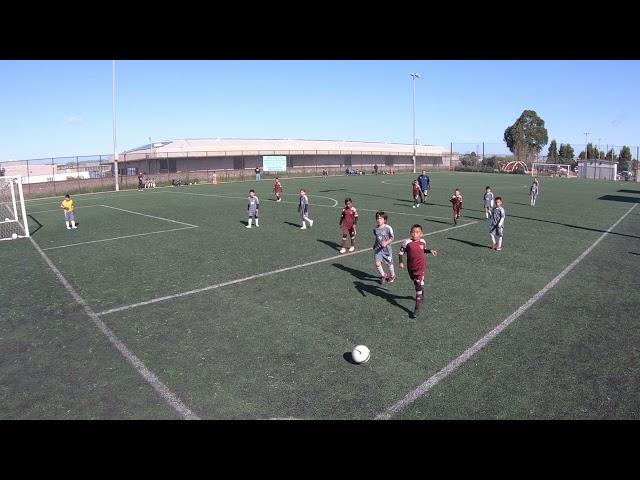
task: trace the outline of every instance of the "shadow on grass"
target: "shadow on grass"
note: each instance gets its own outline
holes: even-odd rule
[[[38,226],[35,230],[31,230],[30,228],[30,234],[31,236],[35,234],[36,232],[42,228],[43,228],[43,226],[33,215],[29,214],[28,213],[27,217],[34,221]]]
[[[319,239],[317,241],[322,243],[328,246],[333,249],[339,250],[340,249],[340,245],[337,243],[336,242]]]
[[[447,237],[447,239],[452,240],[459,242],[464,243],[471,246],[489,249],[490,248],[489,246],[485,244],[481,244],[474,242],[455,238],[449,237]]]
[[[623,189],[619,189],[618,192],[629,193],[640,194],[640,190],[635,190]]]
[[[597,198],[600,200],[615,201],[619,202],[632,203],[640,203],[640,198],[634,197],[623,196],[615,195],[605,195]]]
[[[634,252],[630,252],[632,251],[628,252],[629,254],[636,255],[640,256],[640,253]]]
[[[414,299],[414,296],[403,296],[395,295],[380,286],[367,284],[359,281],[353,281],[354,285],[361,295],[366,297],[365,292],[384,299],[393,305],[407,312],[411,317],[413,311],[405,307],[397,302],[397,299]]]
[[[359,270],[337,263],[333,263],[332,265],[337,268],[349,273],[353,276],[361,280],[379,281],[380,277],[376,275],[376,276],[370,274],[370,273]]]
[[[325,193],[334,192],[345,191],[347,190],[343,188],[341,189],[334,189],[322,190],[318,192],[320,193]]]
[[[358,363],[354,361],[352,356],[352,352],[345,352],[343,355],[343,359],[349,363],[355,365],[359,365]]]
[[[298,223],[294,223],[286,221],[282,223],[284,223],[291,226],[295,227],[299,229],[302,225]]]

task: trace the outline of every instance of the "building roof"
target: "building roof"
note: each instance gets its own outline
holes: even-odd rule
[[[380,155],[391,154],[413,154],[413,144],[407,144],[371,142],[323,140],[279,139],[248,139],[226,138],[202,138],[198,139],[179,139],[156,142],[123,152],[128,156],[132,154],[152,154],[156,155],[173,153],[181,154],[201,152],[241,154],[251,155],[299,153],[312,154],[316,152],[320,154],[376,154]],[[444,147],[429,145],[416,145],[416,154],[421,156],[430,155],[441,155],[450,151]]]

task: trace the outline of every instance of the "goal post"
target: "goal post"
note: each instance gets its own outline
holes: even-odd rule
[[[541,176],[564,177],[569,177],[571,174],[571,169],[570,165],[566,164],[535,163],[532,163],[532,167],[531,172],[532,176]]]
[[[21,176],[0,176],[0,241],[18,238],[30,237],[23,193]]]

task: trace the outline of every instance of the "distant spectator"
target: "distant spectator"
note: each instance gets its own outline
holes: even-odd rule
[[[377,176],[378,172],[378,167],[377,162],[374,166],[374,174],[376,174]]]
[[[262,167],[258,166],[255,168],[256,180],[256,181],[260,181],[261,179],[261,168]]]

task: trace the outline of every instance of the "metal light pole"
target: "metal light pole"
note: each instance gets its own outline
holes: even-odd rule
[[[112,62],[112,111],[113,133],[113,140],[114,162],[114,171],[115,191],[119,191],[119,184],[118,177],[119,179],[118,158],[117,150],[116,133],[116,125],[115,102],[115,59]]]
[[[598,138],[598,159],[601,159],[600,151],[601,147],[600,142],[601,142],[601,138]]]
[[[588,135],[591,133],[589,132],[585,132],[585,160],[589,159],[588,158]]]
[[[416,140],[415,119],[415,82],[416,78],[420,79],[423,77],[419,74],[415,72],[410,74],[413,80],[413,173],[416,173]]]

